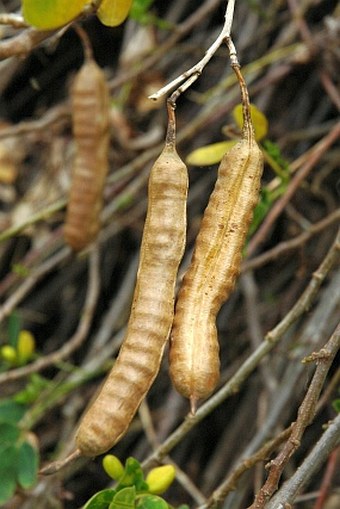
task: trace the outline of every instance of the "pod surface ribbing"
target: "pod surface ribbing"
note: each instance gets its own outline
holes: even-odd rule
[[[118,357],[97,398],[82,419],[76,438],[77,445],[82,454],[88,456],[95,456],[108,450],[124,435],[140,404],[158,373],[164,348],[169,335],[173,319],[175,287],[178,267],[184,252],[186,232],[186,203],[188,183],[187,169],[177,154],[173,145],[166,144],[162,153],[152,168],[149,181],[148,208],[143,234],[137,279],[127,331]]]
[[[191,399],[193,410],[197,400],[207,397],[214,390],[219,378],[219,347],[216,326],[216,316],[223,302],[227,299],[233,288],[240,270],[242,251],[252,218],[253,210],[258,200],[260,184],[263,167],[263,155],[255,140],[251,126],[244,129],[242,138],[223,158],[220,164],[216,183],[203,216],[191,263],[185,275],[179,292],[171,337],[170,356],[170,374],[175,387],[182,395]]]
[[[88,60],[81,68],[74,80],[71,97],[72,103],[73,132],[75,140],[75,156],[64,231],[64,236],[66,241],[75,252],[84,248],[95,239],[100,228],[100,213],[102,209],[103,195],[103,190],[108,169],[109,133],[109,92],[104,73],[93,60]]]

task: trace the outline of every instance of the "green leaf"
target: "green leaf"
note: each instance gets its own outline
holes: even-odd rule
[[[128,15],[132,4],[132,0],[103,0],[97,12],[97,16],[104,25],[112,27],[117,26],[124,22]]]
[[[148,495],[150,494],[141,496],[138,502],[137,507],[139,509],[168,509],[168,505],[164,499],[156,495]]]
[[[17,423],[22,418],[26,411],[26,407],[23,405],[16,402],[11,399],[0,401],[0,422],[11,423]]]
[[[108,509],[134,509],[135,505],[136,492],[136,488],[133,486],[127,487],[122,489],[114,495],[113,501],[112,501]]]
[[[113,499],[113,497],[116,492],[115,490],[111,489],[106,489],[97,493],[87,502],[83,508],[84,509],[108,509],[109,506]]]
[[[21,327],[21,322],[16,312],[14,312],[9,316],[8,325],[8,341],[9,345],[15,348],[16,348],[19,334]]]
[[[145,17],[154,1],[155,0],[134,0],[131,8],[130,15],[131,17],[137,21],[142,22],[144,21]]]
[[[289,181],[290,177],[289,163],[283,157],[279,146],[275,143],[268,140],[263,141],[263,147],[268,157],[270,158],[269,161],[267,156],[267,161],[270,163],[276,173],[284,180]],[[277,165],[273,165],[270,160],[271,158]]]
[[[4,422],[0,422],[0,445],[1,449],[5,444],[5,446],[16,443],[20,435],[20,431],[16,425],[11,423]]]
[[[90,0],[23,0],[23,14],[25,21],[36,28],[46,30],[58,28],[70,22],[82,12],[84,6],[89,3]]]
[[[32,487],[36,482],[37,478],[38,464],[39,460],[37,451],[31,444],[27,442],[23,442],[19,448],[18,463],[18,475],[17,479],[22,488],[26,489]]]
[[[148,487],[144,480],[144,476],[143,471],[139,462],[133,457],[129,457],[125,463],[125,470],[123,475],[119,481],[119,483],[116,488],[117,492],[124,488],[130,486],[134,486],[137,491],[146,491]]]
[[[267,135],[268,131],[268,121],[266,117],[255,105],[251,104],[250,106],[251,112],[251,116],[254,128],[255,134],[255,138],[258,142]],[[234,120],[241,130],[243,126],[243,119],[242,106],[243,105],[239,104],[234,107],[233,112]]]
[[[235,141],[223,141],[201,147],[195,150],[188,155],[186,159],[187,164],[199,166],[209,166],[220,162],[222,158],[237,142]]]
[[[0,504],[4,503],[10,499],[13,495],[15,491],[16,485],[16,466],[18,463],[18,448],[12,445],[0,450]]]
[[[18,263],[14,263],[11,267],[11,271],[15,274],[22,278],[26,278],[30,274],[30,270],[22,264]]]
[[[30,404],[34,402],[40,396],[41,392],[50,386],[51,382],[37,373],[33,373],[30,377],[29,381],[24,389],[13,396],[13,398],[17,403],[24,404]]]
[[[340,399],[336,399],[332,401],[332,405],[334,409],[337,413],[340,413]]]

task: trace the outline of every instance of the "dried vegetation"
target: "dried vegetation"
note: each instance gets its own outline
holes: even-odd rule
[[[283,509],[280,497],[300,509],[319,509],[340,506],[339,451],[340,424],[331,402],[338,397],[339,370],[333,360],[339,348],[340,273],[339,268],[339,199],[340,195],[339,150],[339,5],[333,0],[250,0],[237,3],[232,34],[252,101],[265,113],[269,122],[268,138],[277,144],[292,173],[284,194],[279,197],[250,241],[236,290],[218,315],[222,375],[218,391],[199,408],[196,416],[187,418],[188,404],[171,386],[166,357],[159,374],[128,433],[113,451],[122,460],[131,455],[149,465],[170,457],[178,467],[178,480],[169,491],[168,500],[176,506],[186,501],[191,507],[210,507],[217,504],[225,509],[261,509],[279,484],[278,496],[267,504],[268,509]],[[52,382],[36,400],[25,417],[25,425],[37,435],[43,463],[66,456],[74,446],[73,440],[80,416],[98,388],[117,353],[126,326],[134,288],[139,249],[147,203],[146,185],[150,169],[163,145],[167,117],[164,102],[151,102],[147,96],[197,62],[219,33],[226,5],[218,0],[158,2],[154,3],[154,14],[167,22],[168,29],[152,26],[138,27],[132,20],[117,29],[108,29],[92,18],[82,24],[90,37],[96,61],[106,71],[112,98],[110,168],[106,186],[98,253],[87,250],[76,257],[64,243],[62,229],[74,149],[70,117],[70,85],[84,58],[79,36],[71,29],[60,35],[3,27],[0,54],[1,125],[0,134],[0,253],[1,335],[5,340],[8,318],[14,311],[20,316],[23,327],[34,332],[39,357],[23,367],[0,373],[1,396],[13,394],[24,387],[31,373],[39,372]],[[195,84],[177,102],[178,151],[183,159],[195,148],[221,140],[227,124],[232,123],[231,110],[240,100],[239,89],[229,64],[227,49],[223,45]],[[108,482],[98,460],[79,460],[56,476],[41,478],[34,491],[17,494],[7,508],[77,508]],[[203,212],[216,177],[216,167],[190,167],[187,250],[179,273],[181,277],[188,265]],[[273,186],[276,177],[267,164],[262,183]],[[13,13],[19,2],[5,2]],[[331,470],[330,483],[323,477]],[[263,467],[272,458],[269,470]],[[326,432],[323,427],[332,420]]]

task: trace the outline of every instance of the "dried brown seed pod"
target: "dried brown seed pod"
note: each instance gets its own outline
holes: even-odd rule
[[[108,169],[109,135],[109,91],[105,76],[103,72],[92,58],[88,58],[76,76],[71,90],[73,129],[76,147],[75,157],[64,230],[64,236],[66,241],[74,251],[78,251],[89,245],[96,237],[100,228],[100,213],[102,209],[103,190]]]
[[[263,169],[263,155],[255,140],[250,114],[249,100],[246,86],[238,68],[235,71],[240,81],[242,96],[244,123],[242,138],[223,158],[219,166],[216,184],[204,213],[196,243],[191,263],[184,277],[177,300],[170,349],[170,374],[176,389],[184,396],[191,399],[191,409],[194,414],[197,400],[205,398],[214,390],[219,378],[219,346],[216,327],[216,316],[222,304],[228,297],[233,289],[236,279],[239,274],[243,249],[255,206],[258,201],[261,177]]]
[[[152,168],[149,181],[148,200],[148,207],[141,246],[140,259],[134,296],[126,334],[117,359],[97,398],[82,419],[76,438],[77,447],[84,456],[95,456],[108,450],[124,435],[140,404],[158,373],[164,348],[170,332],[173,320],[175,287],[178,268],[185,247],[186,227],[186,205],[188,182],[187,169],[175,150],[175,130],[173,110],[169,107],[169,124],[167,137],[164,149]]]

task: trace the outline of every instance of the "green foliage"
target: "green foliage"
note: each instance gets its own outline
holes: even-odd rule
[[[337,398],[332,401],[332,406],[336,413],[340,413],[340,398]],[[340,388],[338,388],[337,393],[340,394]]]
[[[35,484],[38,467],[38,455],[36,450],[29,442],[25,441],[21,445],[19,449],[18,458],[18,484],[25,489],[29,488]]]
[[[340,413],[340,399],[335,399],[332,403],[332,405],[334,409],[337,413]]]
[[[31,488],[36,482],[39,458],[37,449],[31,442],[29,436],[20,429],[20,420],[24,415],[26,408],[11,400],[5,400],[0,402],[0,504],[8,501],[13,495],[17,486],[26,489]]]
[[[32,374],[26,388],[9,398],[0,400],[0,505],[10,499],[18,486],[24,489],[28,489],[35,485],[37,478],[39,456],[34,435],[25,429],[24,420],[29,409],[28,405],[37,399],[50,383],[38,374]]]
[[[130,17],[135,20],[140,24],[145,25],[153,25],[157,26],[162,29],[166,29],[170,28],[169,23],[159,18],[153,14],[150,10],[155,0],[133,0],[132,6],[130,12]]]
[[[14,395],[13,398],[16,403],[23,405],[31,404],[36,401],[41,394],[43,390],[50,386],[51,382],[37,373],[33,373],[30,377],[28,382],[25,388]]]
[[[168,505],[164,499],[156,495],[142,495],[139,500],[137,504],[137,508],[140,509],[168,509]]]
[[[154,2],[154,0],[134,0],[131,8],[130,15],[130,16],[141,24],[148,23],[149,18],[150,14],[149,11],[151,7]]]
[[[19,422],[24,415],[26,411],[26,406],[17,402],[12,399],[6,399],[1,401],[0,402],[0,426],[2,422],[3,423],[15,423]]]
[[[113,489],[109,489],[103,490],[95,494],[86,504],[83,509],[170,509],[169,505],[163,498],[152,492],[152,485],[160,493],[166,490],[174,480],[175,474],[175,468],[171,465],[165,465],[161,467],[154,468],[147,476],[147,480],[149,479],[150,485],[146,482],[141,465],[136,459],[131,457],[126,460],[124,467],[118,458],[112,455],[106,455],[103,460],[103,467],[110,477],[118,481],[117,486]],[[184,505],[180,509],[187,509]]]
[[[16,312],[12,312],[8,320],[8,344],[14,348],[16,348],[19,334],[21,327],[21,323],[19,318]]]

